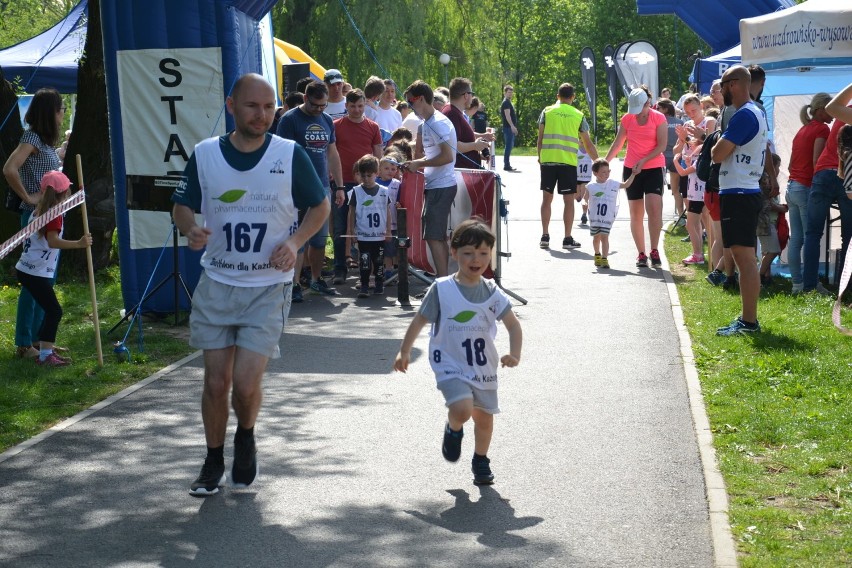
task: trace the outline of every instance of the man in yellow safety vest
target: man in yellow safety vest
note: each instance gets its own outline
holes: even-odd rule
[[[540,188],[542,192],[541,218],[543,232],[540,243],[540,248],[549,249],[549,226],[554,189],[563,197],[564,204],[563,219],[565,232],[562,246],[563,250],[577,248],[581,245],[571,235],[574,216],[574,202],[577,195],[577,170],[579,146],[581,139],[588,154],[594,160],[599,157],[589,135],[589,126],[581,111],[572,106],[575,96],[574,86],[564,82],[558,89],[558,100],[555,104],[544,109],[539,118],[539,128],[537,142],[537,151],[541,174]]]

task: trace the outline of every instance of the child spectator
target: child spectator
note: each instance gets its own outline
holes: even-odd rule
[[[429,347],[429,360],[448,409],[448,417],[443,435],[442,454],[447,461],[454,462],[460,458],[464,424],[472,417],[474,422],[475,445],[472,464],[475,485],[490,485],[495,481],[487,455],[493,432],[493,415],[499,412],[497,389],[498,354],[494,341],[497,332],[496,321],[502,321],[509,334],[509,353],[498,360],[505,367],[517,367],[521,356],[522,334],[520,323],[513,312],[509,297],[492,280],[482,278],[482,274],[490,266],[495,238],[486,224],[480,219],[467,219],[459,224],[453,233],[450,245],[452,258],[458,262],[458,272],[435,280],[425,295],[422,305],[409,326],[394,363],[395,371],[406,372],[410,361],[412,346],[426,323],[432,323]]]
[[[386,280],[392,278],[395,274],[397,249],[395,238],[397,234],[397,208],[401,206],[399,202],[399,190],[402,182],[398,179],[399,171],[398,165],[406,160],[400,155],[394,152],[385,154],[379,163],[379,169],[376,182],[387,189],[390,203],[391,238],[385,245],[384,261],[385,265],[384,275]]]
[[[38,334],[40,343],[37,364],[47,366],[67,366],[71,360],[60,356],[53,350],[57,331],[63,312],[53,289],[53,279],[57,265],[59,249],[71,249],[84,248],[92,244],[92,238],[88,234],[75,241],[69,241],[61,238],[63,230],[63,216],[59,215],[26,240],[21,258],[16,265],[17,277],[22,286],[29,291],[35,301],[44,311],[44,319]],[[50,171],[43,176],[40,183],[42,196],[29,222],[34,223],[37,218],[43,215],[52,207],[64,201],[68,196],[67,190],[70,186],[70,180],[60,171]]]
[[[687,216],[686,227],[693,250],[692,254],[682,260],[683,264],[688,265],[702,264],[705,262],[703,228],[710,226],[709,212],[705,210],[704,203],[705,182],[701,181],[697,176],[695,162],[703,146],[692,136],[686,138],[686,144],[682,152],[675,155],[673,160],[676,170],[681,177],[687,177]]]
[[[374,294],[379,295],[384,293],[384,257],[385,241],[391,237],[391,204],[388,194],[388,189],[377,183],[377,176],[379,169],[379,160],[371,154],[367,154],[356,162],[362,182],[353,189],[350,201],[349,226],[349,234],[356,235],[359,253],[359,266],[361,283],[358,298],[365,298],[369,296],[369,280],[372,271],[375,283]]]
[[[780,255],[782,250],[777,229],[779,215],[786,214],[789,207],[785,204],[781,204],[778,195],[773,195],[766,173],[760,179],[760,187],[763,199],[763,207],[758,217],[757,235],[759,240],[762,257],[759,271],[760,275],[761,287],[765,288],[771,285],[771,265],[774,259]],[[776,171],[780,170],[781,158],[776,154],[771,154]]]
[[[595,266],[600,268],[609,269],[608,257],[609,245],[608,237],[617,214],[619,190],[629,188],[635,178],[636,172],[632,172],[630,176],[622,183],[609,179],[610,173],[609,163],[601,157],[593,162],[591,169],[596,181],[586,185],[586,194],[588,198],[588,210],[590,221],[590,233],[593,238],[594,258]]]

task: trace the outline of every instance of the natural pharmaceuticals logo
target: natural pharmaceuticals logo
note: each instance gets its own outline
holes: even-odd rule
[[[373,204],[374,202],[374,200],[370,199],[364,201],[363,206],[367,207]]]

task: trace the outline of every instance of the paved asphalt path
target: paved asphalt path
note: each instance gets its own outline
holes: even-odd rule
[[[525,333],[521,365],[500,374],[501,408],[490,454],[497,484],[482,488],[474,486],[469,468],[473,435],[468,426],[460,463],[450,464],[441,459],[440,446],[445,413],[424,353],[428,338],[421,336],[408,374],[392,373],[391,364],[413,311],[395,306],[392,298],[357,299],[350,285],[335,299],[312,296],[293,309],[283,342],[284,358],[270,363],[257,431],[261,477],[252,489],[198,500],[186,492],[204,460],[204,445],[199,408],[202,371],[200,357],[0,463],[0,566],[215,566],[382,567],[387,566],[552,567],[707,567],[713,565],[708,506],[669,298],[661,271],[635,268],[625,201],[612,234],[611,270],[604,273],[593,268],[590,236],[577,223],[573,234],[583,247],[574,251],[539,250],[539,177],[534,157],[512,160],[523,172],[503,175],[510,213],[508,236],[512,257],[504,264],[503,285],[530,301],[515,308]],[[556,203],[551,231],[554,245],[561,243],[561,203]],[[230,421],[225,463],[230,467],[234,419]],[[497,347],[505,353],[509,342],[501,328]]]

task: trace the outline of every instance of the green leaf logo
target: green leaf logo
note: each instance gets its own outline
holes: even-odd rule
[[[239,200],[247,191],[240,189],[234,189],[227,191],[219,197],[215,197],[213,198],[226,203],[233,203]]]
[[[594,194],[595,197],[600,197],[604,196],[604,192],[601,191]]]
[[[363,204],[365,207],[373,204],[374,200],[370,199],[367,199]]]
[[[464,323],[468,322],[476,316],[476,312],[472,311],[463,311],[449,319],[451,319],[459,323]]]

